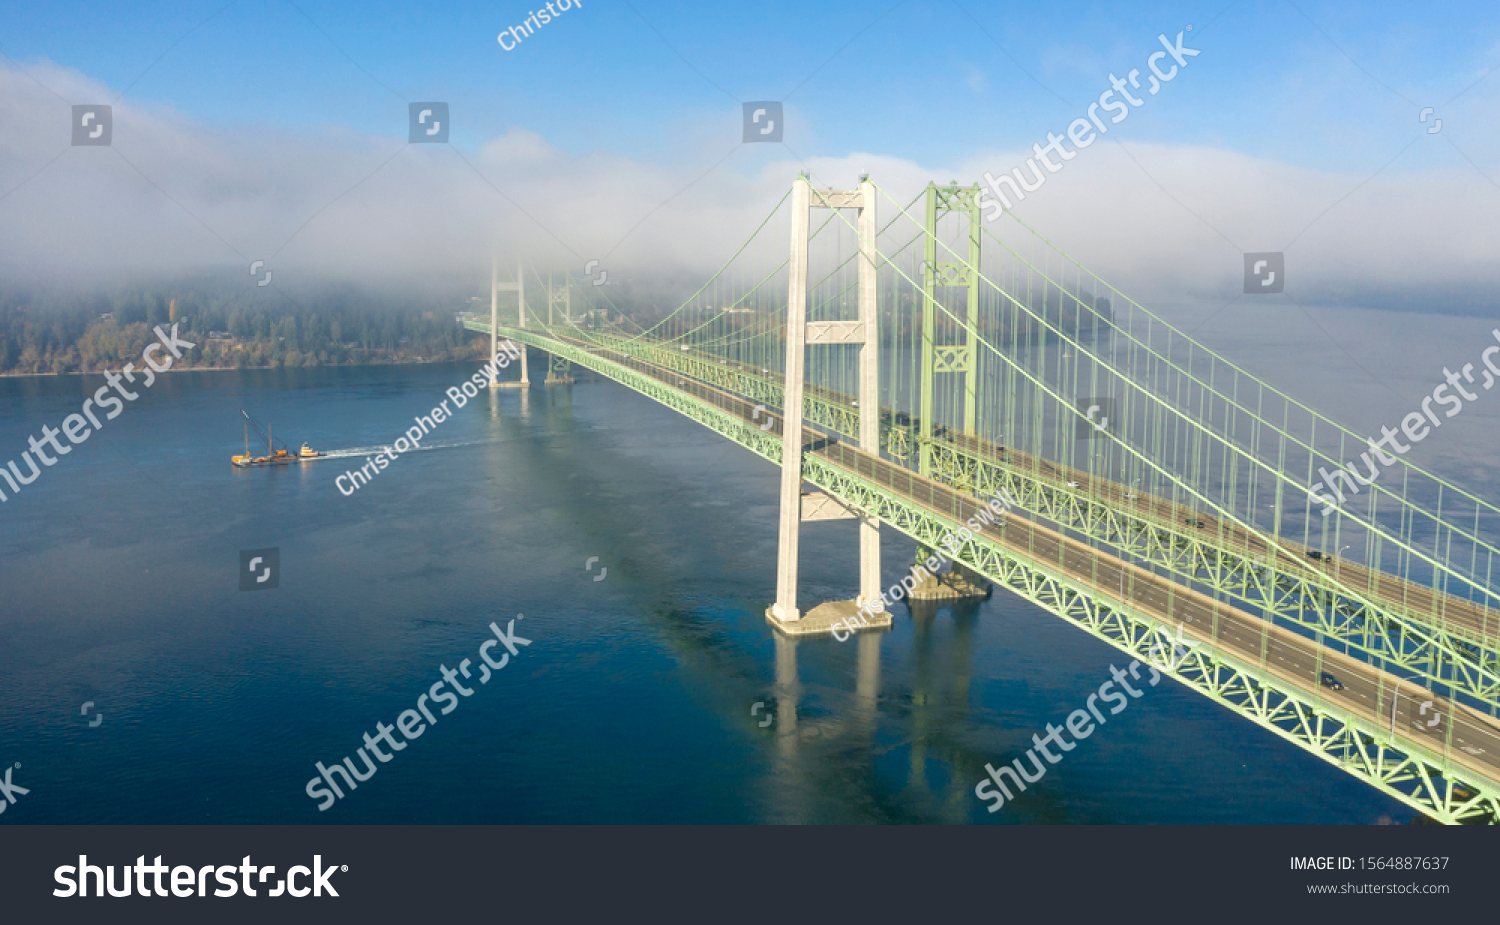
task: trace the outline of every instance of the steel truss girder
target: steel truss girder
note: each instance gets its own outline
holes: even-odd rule
[[[780,434],[760,429],[758,425],[686,393],[659,380],[597,355],[583,348],[533,332],[500,326],[501,335],[542,349],[614,380],[717,432],[778,465],[782,456]]]
[[[1122,601],[1107,598],[1051,565],[976,535],[951,557],[1038,606],[1069,621],[1234,712],[1340,768],[1390,796],[1445,823],[1500,820],[1500,787],[1477,776],[1443,771],[1443,759],[1352,716],[1331,709],[1268,672],[1202,644],[1178,658],[1169,626]],[[734,414],[582,348],[524,330],[500,328],[506,337],[558,354],[641,393],[779,465],[782,439]],[[803,477],[849,508],[876,517],[930,549],[966,525],[910,504],[873,482],[810,453],[803,457]]]
[[[783,386],[774,377],[747,372],[735,363],[693,350],[687,351],[669,349],[646,341],[611,335],[603,335],[592,338],[601,346],[700,380],[705,383],[779,410],[783,404]],[[837,405],[809,391],[804,401],[804,423],[830,428],[853,439],[858,439],[858,410],[849,398],[843,405]]]
[[[644,341],[618,336],[604,335],[591,338],[600,345],[683,374],[775,409],[783,408],[784,398],[782,384],[770,375],[748,371],[729,361],[693,350],[673,350]],[[804,396],[804,424],[823,427],[852,439],[858,440],[858,409],[849,396],[832,397],[833,393],[810,387]],[[882,420],[882,440],[888,443],[890,423]]]
[[[1288,571],[1215,546],[1210,539],[1144,514],[1127,515],[1067,487],[1061,476],[1052,481],[973,453],[939,438],[929,441],[883,417],[881,446],[894,457],[908,461],[916,444],[931,447],[931,479],[985,498],[1007,489],[1020,508],[1228,596],[1300,630],[1347,646],[1374,661],[1416,674],[1428,683],[1450,687],[1453,697],[1494,713],[1500,706],[1500,651],[1475,644],[1474,640],[1378,606],[1331,580],[1315,581],[1316,573]],[[698,351],[673,350],[644,341],[606,335],[597,339],[605,346],[777,409],[783,404],[782,388],[778,382]],[[836,393],[809,389],[804,399],[804,423],[857,439],[857,408],[835,398]],[[546,337],[535,345],[548,351],[560,342]],[[488,333],[488,324],[474,321],[467,326]]]
[[[913,442],[931,446],[932,479],[987,498],[1007,488],[1021,508],[1229,596],[1284,623],[1348,647],[1375,661],[1419,675],[1429,683],[1448,686],[1455,696],[1492,712],[1500,707],[1500,652],[1478,646],[1471,639],[1378,606],[1331,581],[1316,582],[1306,570],[1290,571],[1219,548],[1199,534],[1142,514],[1129,515],[1068,488],[1061,476],[1052,482],[971,453],[940,438],[928,441],[883,419],[882,447],[898,459],[911,459]],[[754,393],[754,400],[781,407],[781,388],[757,376],[695,352],[653,347],[643,353],[638,342],[630,346],[633,353],[731,392]],[[856,408],[845,407],[826,394],[809,394],[804,401],[805,421],[853,438]]]
[[[1101,504],[1058,484],[973,455],[940,441],[933,446],[933,479],[987,498],[1005,489],[1022,509],[1237,600],[1311,636],[1321,633],[1325,641],[1341,643],[1381,663],[1418,674],[1430,682],[1450,687],[1455,697],[1493,712],[1500,704],[1500,653],[1482,650],[1465,638],[1388,611],[1332,582],[1315,583],[1306,570],[1285,570],[1273,559],[1261,560],[1220,548],[1208,537],[1163,523],[1159,519]]]
[[[1338,767],[1392,797],[1443,822],[1500,821],[1500,786],[1449,764],[1439,756],[1356,717],[1330,708],[1269,672],[1201,643],[1180,654],[1171,627],[1155,617],[1098,592],[1044,561],[976,535],[951,557],[1027,600],[1067,620],[1227,708]],[[877,484],[809,453],[804,458],[804,477],[850,507],[875,516],[930,549],[966,525],[915,506]]]

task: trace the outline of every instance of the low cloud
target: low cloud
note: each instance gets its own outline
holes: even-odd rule
[[[783,147],[745,146],[704,175],[733,142],[709,148],[701,135],[683,140],[685,166],[644,163],[604,151],[571,154],[520,128],[469,151],[333,126],[302,133],[264,126],[201,124],[169,108],[127,99],[114,104],[113,147],[70,147],[69,104],[113,99],[114,91],[74,70],[44,62],[0,69],[0,270],[11,277],[170,272],[205,266],[236,267],[261,259],[288,285],[300,274],[368,280],[480,277],[493,250],[582,272],[584,262],[599,258],[615,273],[711,273],[749,237],[803,168],[821,185],[845,187],[867,171],[900,203],[911,201],[928,180],[967,182],[1023,164],[1023,152],[980,152],[963,163],[936,166],[862,153],[797,161]],[[1016,215],[1105,278],[1141,296],[1174,299],[1233,297],[1241,285],[1241,251],[1287,251],[1288,292],[1323,295],[1417,286],[1495,286],[1500,245],[1500,191],[1471,167],[1404,170],[1400,158],[1377,176],[1313,170],[1213,147],[1127,142],[1129,151],[1105,135],[1017,205]],[[882,202],[882,224],[896,213]],[[784,222],[771,233],[785,241]]]

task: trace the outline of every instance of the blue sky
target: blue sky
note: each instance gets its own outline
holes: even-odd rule
[[[748,4],[585,0],[507,52],[496,36],[526,18],[535,4],[215,0],[24,4],[11,0],[0,25],[0,263],[22,268],[227,263],[277,255],[283,279],[295,261],[353,272],[477,272],[491,249],[554,248],[546,258],[581,264],[588,256],[711,268],[741,244],[803,167],[831,186],[868,170],[906,199],[929,180],[970,182],[1020,164],[1030,146],[1082,116],[1116,76],[1145,67],[1163,32],[1202,54],[1016,213],[1104,274],[1170,295],[1231,291],[1243,252],[1296,248],[1297,278],[1336,287],[1427,278],[1445,283],[1500,283],[1500,60],[1500,9],[1494,5],[1259,0],[1101,5],[938,0]],[[114,156],[67,146],[69,103],[116,102]],[[448,102],[454,151],[406,143],[408,101]],[[741,144],[741,102],[785,100],[785,144]]]
[[[1123,127],[1133,141],[1213,145],[1306,166],[1337,169],[1377,168],[1417,124],[1415,104],[1439,106],[1500,61],[1500,17],[1494,4],[1334,3],[1241,0],[1237,3],[1017,4],[915,0],[897,5],[841,2],[740,4],[593,0],[560,16],[514,51],[503,51],[495,36],[536,7],[523,3],[439,4],[255,0],[150,3],[16,4],[6,12],[0,48],[22,64],[42,58],[77,69],[140,101],[163,104],[209,124],[275,125],[309,133],[343,125],[365,132],[403,133],[406,100],[446,100],[452,105],[455,143],[468,146],[520,126],[575,154],[602,149],[661,164],[699,159],[717,133],[724,152],[738,139],[739,100],[787,99],[791,149],[803,157],[873,151],[926,163],[952,162],[981,149],[1015,149],[1062,128],[1107,86],[1107,74],[1142,66],[1160,34],[1196,25],[1186,42],[1203,50],[1185,75]],[[1439,113],[1449,131],[1482,149],[1495,137],[1479,125],[1500,81],[1493,77]]]

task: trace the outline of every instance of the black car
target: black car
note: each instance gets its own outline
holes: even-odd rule
[[[1326,671],[1321,673],[1320,682],[1323,687],[1335,691],[1342,691],[1344,688],[1343,684],[1332,674]]]
[[[1205,528],[1205,522],[1201,519],[1189,517],[1182,520],[1185,524],[1199,528]]]
[[[1317,551],[1308,551],[1306,554],[1309,558],[1315,561],[1328,561],[1332,558],[1330,555]]]

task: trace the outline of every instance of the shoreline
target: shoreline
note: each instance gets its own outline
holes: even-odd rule
[[[418,360],[370,363],[324,364],[314,366],[213,366],[173,367],[154,373],[160,375],[171,373],[205,371],[237,371],[291,369],[357,368],[381,366],[427,365],[439,363],[460,363],[469,361],[461,358],[438,360]],[[104,376],[106,372],[119,372],[119,370],[108,370],[104,371],[73,371],[61,373],[36,372],[32,373],[16,373],[10,372],[0,373],[0,379],[81,376]],[[473,359],[484,359],[483,351]]]

